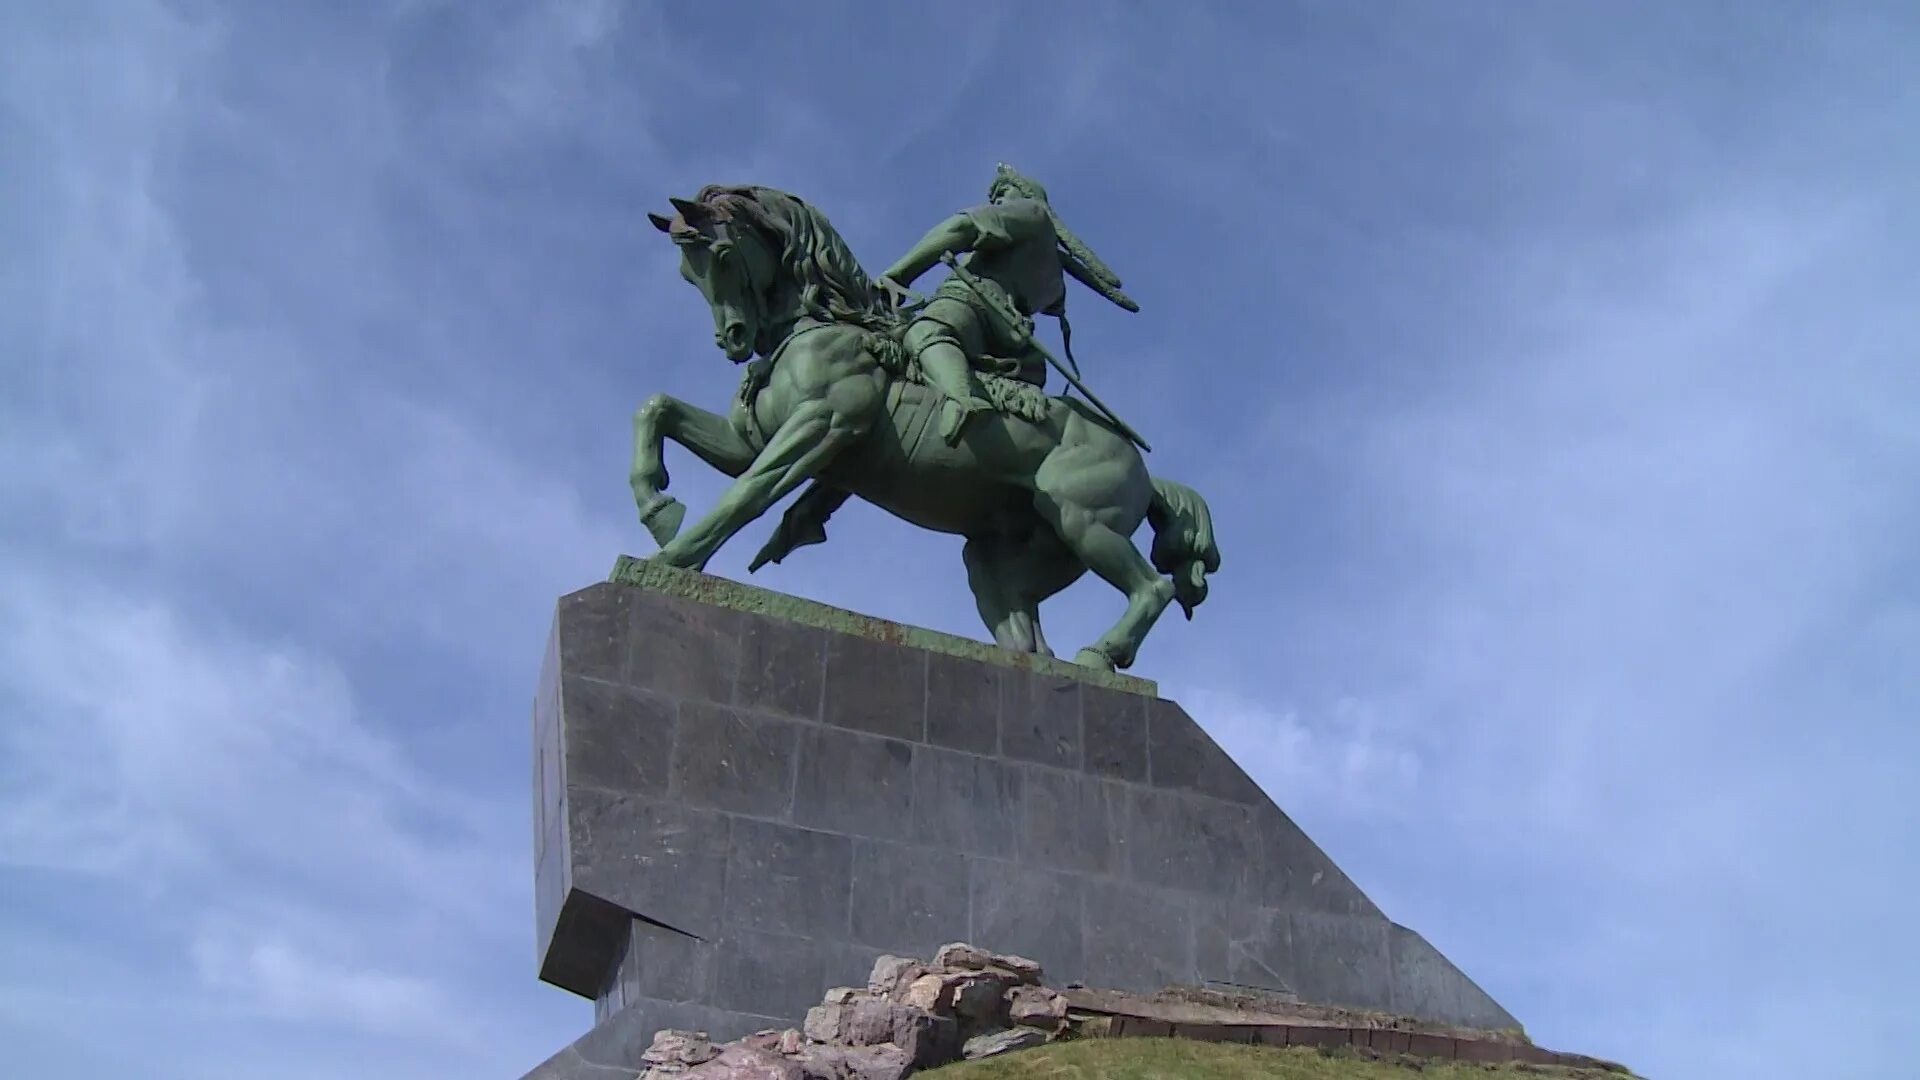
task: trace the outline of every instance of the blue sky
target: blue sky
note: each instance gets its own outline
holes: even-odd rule
[[[1620,1057],[1652,1077],[1890,1077],[1911,1064],[1914,939],[1901,913],[1920,884],[1920,366],[1920,143],[1919,22],[1906,5],[1506,4],[929,5],[369,2],[241,4],[65,1],[0,5],[0,910],[0,1067],[21,1075],[166,1078],[515,1076],[586,1029],[588,1006],[533,979],[527,713],[553,600],[649,548],[624,488],[630,410],[654,390],[720,406],[733,387],[704,308],[643,214],[710,181],[770,183],[820,204],[874,270],[945,213],[978,200],[998,159],[1043,179],[1064,219],[1125,277],[1137,317],[1077,294],[1076,349],[1094,387],[1157,445],[1154,467],[1207,493],[1226,559],[1198,622],[1162,624],[1136,668],[1182,700],[1393,917],[1423,932],[1552,1046]],[[957,545],[856,506],[836,518],[833,539],[757,576],[763,584],[916,624],[977,635]],[[1049,639],[1073,649],[1113,618],[1118,597],[1089,580],[1048,606]],[[720,485],[683,455],[675,488],[697,511]],[[757,530],[711,566],[741,576]]]

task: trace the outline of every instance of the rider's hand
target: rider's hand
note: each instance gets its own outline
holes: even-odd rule
[[[884,274],[874,279],[874,286],[884,299],[886,306],[891,307],[901,307],[909,302],[909,297],[906,289],[896,281]]]

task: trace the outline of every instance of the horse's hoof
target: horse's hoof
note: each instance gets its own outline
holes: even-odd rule
[[[1080,665],[1111,672],[1116,670],[1114,661],[1103,652],[1097,649],[1089,647],[1081,650],[1076,654],[1075,663]]]
[[[664,548],[676,537],[683,523],[686,511],[685,505],[673,497],[664,495],[640,510],[640,519],[659,546]]]

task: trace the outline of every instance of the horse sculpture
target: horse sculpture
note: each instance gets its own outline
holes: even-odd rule
[[[635,411],[631,484],[643,522],[661,546],[655,560],[699,570],[729,538],[803,483],[813,483],[790,510],[754,567],[824,538],[825,517],[851,494],[916,525],[965,538],[963,560],[980,615],[1000,647],[1052,656],[1041,630],[1038,606],[1090,570],[1126,595],[1127,608],[1118,621],[1074,659],[1107,670],[1128,668],[1164,607],[1177,600],[1190,619],[1220,561],[1207,505],[1195,490],[1149,475],[1138,449],[1107,420],[1074,398],[1045,396],[1031,387],[997,387],[1026,406],[984,416],[952,447],[930,432],[943,399],[912,371],[900,346],[901,320],[821,212],[792,195],[771,188],[711,186],[649,219],[679,247],[682,274],[710,305],[718,347],[747,372],[726,417],[660,393]],[[663,448],[669,438],[735,480],[708,514],[681,530],[685,508],[669,495]],[[1144,520],[1153,526],[1151,564],[1129,539]]]

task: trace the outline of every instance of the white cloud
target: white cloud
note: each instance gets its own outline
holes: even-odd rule
[[[1208,732],[1282,807],[1309,808],[1317,815],[1370,821],[1412,814],[1418,802],[1426,740],[1408,723],[1409,718],[1374,703],[1348,698],[1339,700],[1323,713],[1308,715],[1294,709],[1278,711],[1214,689],[1167,685],[1162,688],[1202,724]]]
[[[439,1039],[453,1044],[472,1033],[443,986],[428,979],[348,964],[316,956],[310,949],[281,935],[241,937],[220,926],[192,942],[193,969],[206,987],[232,995],[250,1011],[279,1020],[320,1023],[353,1031],[405,1036],[409,1039]]]
[[[1884,1030],[1911,856],[1915,605],[1910,588],[1920,380],[1911,364],[1913,267],[1884,150],[1848,161],[1799,113],[1691,111],[1685,96],[1574,71],[1534,27],[1488,41],[1469,19],[1371,26],[1360,49],[1309,24],[1252,36],[1203,17],[1054,51],[1032,25],[963,16],[962,68],[931,89],[895,72],[858,93],[769,92],[750,41],[689,46],[654,8],[562,2],[465,22],[457,3],[410,3],[378,25],[206,19],[159,5],[83,11],[54,38],[0,10],[0,120],[30,166],[0,228],[27,256],[1,276],[0,344],[29,361],[0,372],[0,553],[10,561],[0,608],[0,873],[36,898],[0,938],[0,997],[20,1039],[72,1024],[45,1054],[83,1045],[95,1017],[162,1050],[73,1072],[108,1076],[160,1062],[182,1076],[247,1075],[240,1068],[448,1075],[446,1012],[476,1016],[472,1057],[529,1064],[585,1023],[528,975],[522,707],[552,594],[595,577],[639,536],[621,490],[624,410],[654,388],[720,406],[728,389],[688,291],[638,212],[705,180],[772,181],[821,202],[850,235],[901,244],[962,185],[946,167],[986,143],[920,150],[963,98],[1014,162],[1048,155],[1118,190],[1154,181],[1176,204],[1124,208],[1158,299],[1137,356],[1107,338],[1107,378],[1201,396],[1195,366],[1214,362],[1245,416],[1260,386],[1285,387],[1267,441],[1221,463],[1201,459],[1233,429],[1168,414],[1170,465],[1215,469],[1230,566],[1198,621],[1161,628],[1151,658],[1178,697],[1387,907],[1549,1016],[1545,1033],[1616,1038],[1684,1062],[1689,1031],[1650,998],[1752,1002],[1774,991]],[[855,508],[829,545],[763,582],[977,634],[947,542]],[[1214,299],[1207,275],[1273,289],[1255,316],[1200,330],[1180,312]],[[1062,647],[1110,622],[1116,597],[1093,581],[1048,612]],[[874,555],[911,543],[932,585],[872,576]],[[675,485],[697,512],[720,482],[681,456]],[[807,15],[794,31],[844,47],[845,28]],[[1863,99],[1847,122],[1905,131]],[[1773,142],[1826,164],[1788,167]]]

